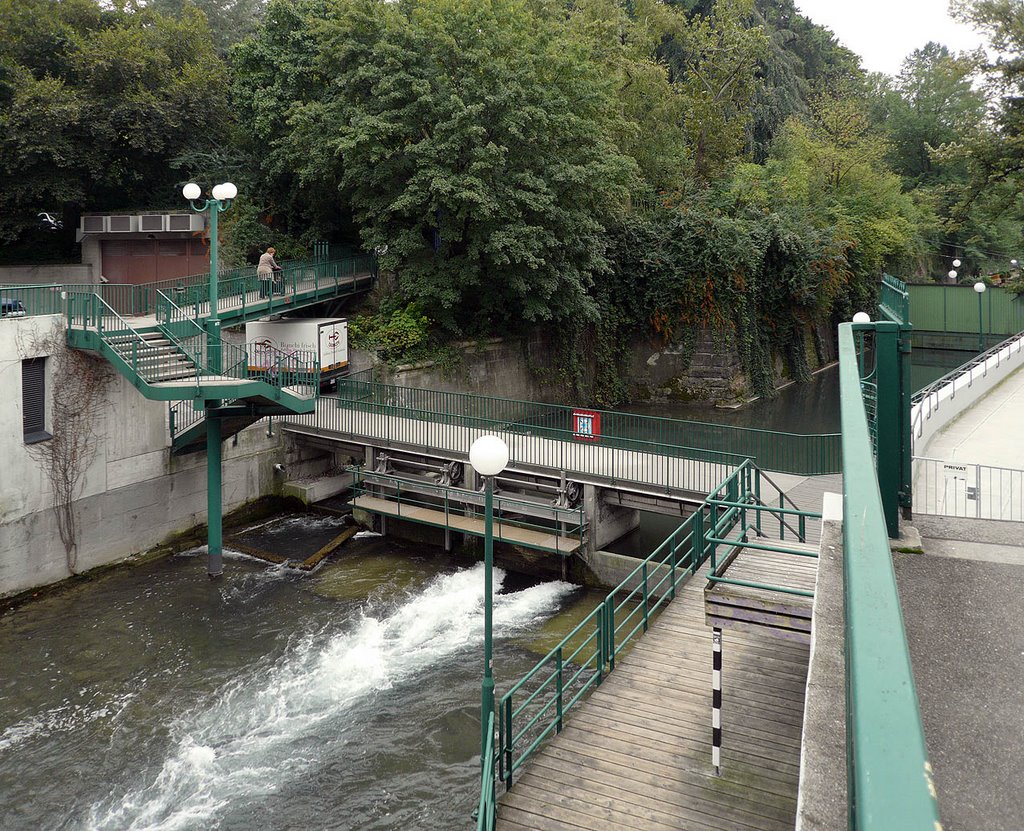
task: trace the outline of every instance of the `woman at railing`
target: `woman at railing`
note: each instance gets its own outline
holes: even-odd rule
[[[260,298],[265,298],[270,297],[275,288],[276,276],[281,270],[274,257],[276,250],[274,247],[268,247],[265,253],[261,255],[257,269],[257,275],[260,282]]]

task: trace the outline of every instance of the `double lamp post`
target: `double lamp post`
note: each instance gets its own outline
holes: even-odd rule
[[[237,196],[237,187],[229,182],[214,186],[209,199],[199,202],[202,192],[198,184],[190,182],[183,187],[182,193],[194,212],[209,214],[210,248],[209,314],[203,323],[206,331],[208,364],[210,371],[220,374],[222,368],[220,321],[218,311],[218,215],[229,208],[232,200]],[[208,572],[211,578],[221,575],[223,571],[222,494],[222,424],[214,410],[220,406],[220,400],[205,400],[207,433],[207,449],[208,555]]]

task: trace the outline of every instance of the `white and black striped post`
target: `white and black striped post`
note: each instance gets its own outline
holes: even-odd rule
[[[716,775],[720,774],[721,763],[720,757],[722,733],[721,728],[721,715],[722,693],[721,681],[722,669],[722,629],[715,627],[713,631],[713,662],[712,685],[713,694],[712,725],[713,731],[712,760]]]

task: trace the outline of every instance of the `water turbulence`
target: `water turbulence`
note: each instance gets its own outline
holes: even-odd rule
[[[169,724],[170,748],[158,771],[144,774],[144,780],[92,806],[85,826],[92,829],[176,829],[201,827],[227,808],[271,793],[318,763],[322,746],[317,735],[337,736],[371,713],[374,695],[412,679],[416,674],[482,642],[483,570],[481,565],[438,577],[389,613],[377,616],[366,605],[344,631],[326,629],[297,638],[277,662],[258,665],[221,688],[209,701],[193,707]],[[575,589],[570,583],[552,582],[495,597],[494,626],[495,636],[512,635],[556,612],[562,599]],[[505,574],[495,569],[495,591],[500,588]]]

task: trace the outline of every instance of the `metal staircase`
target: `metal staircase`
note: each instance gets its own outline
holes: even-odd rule
[[[211,336],[193,319],[163,295],[168,313],[163,323],[137,326],[118,313],[97,294],[71,293],[68,299],[68,342],[71,347],[95,351],[102,355],[147,398],[152,400],[200,402],[224,415],[242,410],[248,416],[259,418],[269,414],[306,413],[313,411],[319,389],[319,362],[313,353],[275,354],[272,372],[252,369],[247,351]]]

